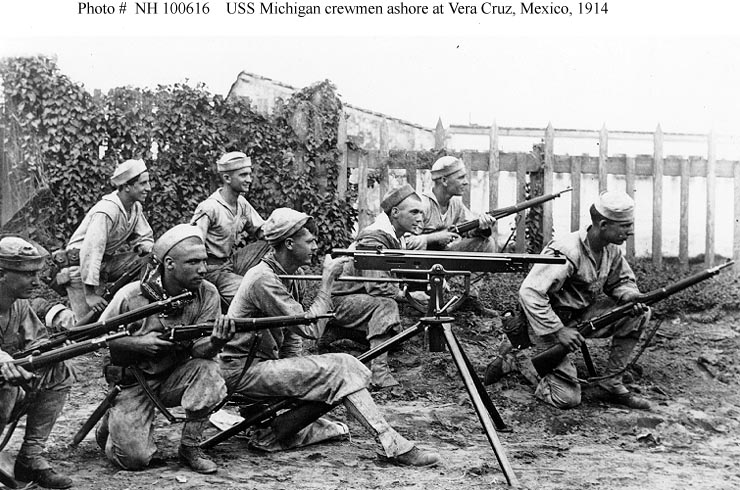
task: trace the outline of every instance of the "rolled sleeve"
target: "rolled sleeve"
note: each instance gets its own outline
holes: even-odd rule
[[[614,263],[604,287],[604,293],[618,301],[627,293],[632,293],[639,294],[640,292],[637,286],[634,273],[629,264],[624,256],[620,256]]]
[[[541,336],[553,333],[563,328],[563,323],[555,313],[550,302],[548,293],[559,290],[572,272],[572,266],[569,260],[565,265],[541,264],[535,264],[521,285],[519,292],[519,300],[526,317],[536,334]]]

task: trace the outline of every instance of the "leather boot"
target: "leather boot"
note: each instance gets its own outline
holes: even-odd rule
[[[218,466],[209,458],[204,453],[199,445],[203,438],[203,432],[207,423],[207,419],[185,421],[182,431],[180,447],[178,451],[179,461],[199,473],[208,474],[214,473],[218,470]]]
[[[25,482],[33,482],[44,488],[59,489],[66,489],[73,486],[73,480],[66,476],[58,473],[50,467],[39,469],[34,469],[16,460],[14,471],[16,479]]]
[[[58,391],[46,390],[39,390],[35,396],[34,402],[28,408],[24,440],[16,459],[15,468],[15,474],[17,479],[36,482],[44,488],[70,488],[73,483],[71,479],[55,472],[46,460],[41,456],[46,442],[57,419],[63,408],[69,390]]]
[[[390,459],[394,462],[401,465],[414,466],[429,466],[438,463],[440,457],[438,453],[431,451],[423,450],[416,446],[414,446],[411,450],[395,457]]]
[[[216,463],[206,456],[202,449],[198,446],[190,446],[180,445],[178,452],[178,456],[181,463],[190,468],[197,473],[208,474],[216,473],[218,469]]]

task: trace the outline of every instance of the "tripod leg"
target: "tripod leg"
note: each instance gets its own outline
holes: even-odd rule
[[[453,333],[450,324],[443,324],[443,330],[446,342],[455,363],[462,378],[471,400],[473,404],[496,457],[509,485],[515,487],[519,486],[518,480],[507,458],[502,445],[498,438],[493,422],[485,404],[477,388],[467,364],[466,364],[462,350]]]
[[[461,357],[465,364],[478,393],[480,396],[498,431],[511,431],[506,425],[497,409],[491,400],[484,386],[477,375],[464,350],[460,348]],[[460,344],[457,338],[451,330],[450,330],[452,337],[459,347]]]

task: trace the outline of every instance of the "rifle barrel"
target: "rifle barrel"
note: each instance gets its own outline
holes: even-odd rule
[[[527,209],[544,203],[559,197],[563,194],[572,191],[571,186],[559,192],[536,197],[516,204],[508,207],[500,208],[487,212],[497,220],[510,215],[515,214]],[[474,230],[480,225],[478,219],[465,222],[448,228],[448,230],[459,234]]]
[[[336,317],[333,313],[325,313],[327,314],[308,315],[310,314],[282,316],[249,318],[233,318],[237,332],[242,333],[310,323],[322,319],[328,319]],[[161,339],[170,341],[189,340],[197,338],[209,334],[213,328],[214,322],[205,322],[192,325],[182,325],[169,328],[160,336]]]
[[[390,283],[411,283],[428,284],[428,281],[424,279],[419,279],[387,278],[352,276],[341,276],[335,279],[342,282],[367,282]],[[317,281],[322,280],[322,275],[278,275],[279,279],[294,280],[300,280]]]
[[[188,302],[192,300],[193,292],[186,292],[176,296],[149,304],[103,321],[99,321],[82,327],[74,327],[69,330],[53,335],[46,341],[36,346],[17,353],[13,357],[17,359],[23,358],[37,352],[42,353],[61,347],[66,341],[73,341],[77,342],[97,337],[118,329],[130,323],[141,320],[149,316],[163,311],[180,302]]]

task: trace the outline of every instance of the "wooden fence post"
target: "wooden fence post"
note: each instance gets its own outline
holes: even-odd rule
[[[581,175],[582,163],[587,162],[589,157],[586,153],[582,156],[574,156],[570,157],[571,167],[571,186],[573,190],[571,193],[571,231],[577,231],[580,227],[581,205]]]
[[[543,193],[548,194],[552,193],[553,189],[554,148],[554,131],[552,123],[549,121],[545,133],[544,159],[543,178]],[[552,239],[553,229],[553,219],[552,200],[543,204],[542,232],[543,238],[543,245],[548,243]]]
[[[598,181],[599,193],[603,192],[607,190],[607,172],[608,150],[608,133],[604,122],[599,134],[599,149],[598,172]]]
[[[495,119],[490,129],[489,138],[489,166],[488,173],[489,189],[488,210],[491,211],[498,208],[499,178],[500,168],[500,160],[498,138],[498,129]],[[494,243],[497,243],[497,223],[492,230]]]
[[[348,181],[348,162],[347,139],[347,125],[345,113],[342,111],[339,118],[337,140],[337,146],[339,153],[337,185],[337,197],[342,200],[345,199],[347,190]]]
[[[433,131],[434,137],[434,149],[438,150],[446,148],[446,132],[443,125],[440,117],[436,125],[434,132]]]
[[[680,164],[680,206],[679,210],[680,214],[679,219],[679,263],[683,268],[688,269],[689,263],[689,249],[688,245],[689,231],[689,214],[690,180],[690,172],[692,161],[690,157],[688,158],[682,158]]]
[[[379,198],[381,201],[389,189],[389,177],[390,169],[387,162],[389,153],[389,132],[387,119],[383,118],[380,128],[379,147],[379,159],[382,163],[381,172],[381,176],[379,184]]]
[[[659,123],[654,134],[654,150],[653,173],[653,202],[652,225],[652,261],[654,265],[658,267],[662,265],[662,205],[663,183],[663,133]]]
[[[625,178],[626,176],[625,189],[627,194],[634,199],[635,183],[635,158],[630,156],[626,156],[625,165]],[[628,260],[632,261],[635,256],[635,239],[634,234],[628,237],[626,244],[626,253]]]
[[[463,202],[469,209],[471,206],[471,199],[472,177],[473,177],[472,170],[472,155],[470,151],[465,151],[462,155],[462,160],[465,165],[465,169],[469,185],[464,189],[462,197]]]
[[[706,188],[707,201],[706,216],[706,241],[705,262],[708,268],[714,264],[715,250],[715,199],[716,177],[715,140],[714,132],[711,131],[708,136],[708,152],[707,165]]]
[[[516,167],[517,202],[525,201],[526,197],[525,187],[526,183],[527,160],[525,155],[517,152],[515,161]],[[523,213],[521,213],[516,225],[516,234],[515,241],[517,254],[525,252],[526,241],[525,230],[526,220]]]
[[[740,273],[740,162],[735,162],[733,166],[734,174],[734,224],[733,257],[735,261],[733,268],[736,273]]]

